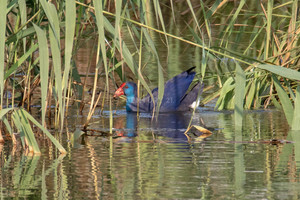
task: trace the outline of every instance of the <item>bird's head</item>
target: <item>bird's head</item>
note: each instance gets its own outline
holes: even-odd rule
[[[135,94],[136,87],[134,83],[128,82],[122,84],[121,85],[116,91],[113,97],[116,98],[114,97],[118,97],[122,95],[129,96],[134,96]]]

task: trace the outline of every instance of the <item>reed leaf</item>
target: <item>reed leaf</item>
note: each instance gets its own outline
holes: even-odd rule
[[[242,126],[243,118],[243,112],[244,100],[245,90],[246,80],[246,76],[243,70],[238,63],[236,63],[236,67],[235,84],[235,110],[234,108],[235,124],[237,126]]]
[[[289,97],[288,96],[286,92],[281,85],[279,81],[275,75],[272,75],[272,78],[274,82],[274,84],[276,88],[279,98],[281,102],[282,107],[289,125],[292,126],[293,117],[294,109]]]
[[[269,56],[269,50],[271,39],[272,29],[271,31],[272,25],[272,21],[273,5],[273,0],[268,0],[267,10],[266,19],[267,17],[266,36],[265,55],[265,60],[267,60]]]
[[[259,64],[261,65],[257,65],[257,68],[263,69],[271,72],[278,75],[289,79],[296,80],[300,80],[300,72],[297,71],[289,68],[282,67],[277,65],[265,64]]]
[[[22,128],[22,125],[19,117],[17,113],[18,112],[13,112],[12,115],[12,119],[17,130],[18,130],[20,137],[23,148],[25,148],[25,139],[24,141],[25,134]]]
[[[255,97],[257,93],[256,94],[257,88],[257,81],[255,78],[248,84],[249,86],[249,90],[247,94],[246,99],[245,108],[250,109],[254,100],[254,96]]]
[[[16,4],[17,4],[18,0],[13,0],[8,3],[10,4],[4,3],[7,4],[6,14],[8,14]]]
[[[34,125],[41,129],[44,133],[58,149],[62,154],[63,154],[67,153],[65,149],[63,147],[56,139],[56,138],[52,136],[50,132],[44,127],[36,120],[25,110],[24,109],[20,109],[23,115],[27,117]]]
[[[158,0],[154,0],[153,2],[156,15],[156,17],[158,17],[161,24],[162,29],[164,33],[166,33],[165,24],[164,25],[164,20],[160,5]],[[168,40],[166,35],[164,34],[166,41],[167,47],[168,49]]]
[[[28,119],[24,114],[24,112],[22,112],[22,109],[20,109],[16,111],[21,123],[21,127],[27,140],[29,144],[32,148],[34,153],[37,154],[41,154],[39,147],[35,138],[34,134],[30,125]]]
[[[8,44],[15,42],[26,37],[28,37],[34,35],[35,31],[34,27],[31,27],[27,28],[25,30],[21,30],[14,34],[8,36],[5,43]]]
[[[41,89],[41,94],[42,114],[42,122],[44,126],[45,124],[45,120],[46,110],[48,91],[48,85],[49,65],[49,58],[48,45],[47,41],[46,32],[39,27],[37,25],[33,24],[37,34],[39,46],[40,69]]]
[[[11,136],[13,134],[12,129],[9,122],[6,117],[2,117],[2,119],[1,119],[5,125],[6,127],[6,128],[10,134]]]
[[[2,109],[3,103],[3,93],[5,85],[4,77],[5,71],[4,73],[5,59],[5,54],[4,56],[5,50],[5,42],[6,36],[5,38],[6,26],[6,16],[7,2],[6,0],[1,2],[2,3],[0,7],[0,110]]]
[[[300,130],[300,85],[298,84],[296,91],[296,96],[295,100],[294,107],[292,126],[292,130]]]
[[[200,27],[195,13],[191,2],[190,0],[187,0],[187,3],[192,14],[194,21],[196,24],[196,26],[200,34]],[[201,5],[202,7],[202,2]],[[205,16],[204,17],[205,19]]]
[[[108,83],[108,77],[107,60],[106,50],[105,41],[104,24],[103,8],[102,3],[104,2],[94,0],[93,2],[95,7],[96,24],[97,24],[98,32],[98,43],[100,44],[99,46],[100,48],[98,52],[100,53],[101,50],[101,52],[102,58],[106,74],[107,80],[107,85]],[[98,68],[100,67],[99,58],[99,54],[97,54],[98,56],[97,55],[96,67]],[[115,31],[114,34],[117,34]],[[108,88],[108,85],[107,86]]]
[[[55,93],[57,97],[56,99],[58,103],[59,109],[59,113],[62,121],[64,118],[64,109],[61,107],[63,106],[62,101],[63,100],[62,95],[62,86],[65,84],[62,84],[62,78],[61,57],[60,48],[61,50],[60,43],[60,30],[59,23],[58,14],[54,5],[53,4],[49,4],[49,8],[52,15],[53,21],[54,29],[49,29],[49,34],[50,44],[52,56],[53,69],[55,78]],[[57,36],[58,38],[55,37]],[[62,127],[62,122],[61,125]]]
[[[31,46],[29,50],[25,52],[25,54],[21,57],[7,70],[5,74],[4,79],[7,79],[11,74],[15,73],[20,66],[25,62],[28,57],[32,55],[32,53],[36,51],[38,47],[38,44],[35,44]]]
[[[71,70],[71,62],[73,46],[73,42],[75,33],[76,19],[76,7],[75,0],[70,0],[66,1],[66,16],[65,39],[64,68],[61,89],[57,90],[63,92],[63,100],[60,113],[61,115],[61,130],[62,132],[64,121],[65,108],[66,104],[67,90],[68,83]],[[62,98],[60,94],[58,98]],[[58,69],[57,72],[59,71]]]
[[[45,0],[41,0],[38,2],[40,2],[44,11],[46,15],[51,28],[53,29],[54,34],[56,34],[55,30],[55,26],[53,21],[53,17],[54,17],[52,12],[52,8],[51,10],[50,6],[53,5],[49,0],[48,2]],[[55,36],[56,38],[60,38],[56,35]]]
[[[12,134],[12,129],[6,117],[5,116],[6,114],[12,110],[14,109],[12,108],[3,108],[5,109],[1,109],[0,112],[0,120],[3,121],[3,122],[5,125],[10,134]]]
[[[66,2],[66,22],[65,45],[65,64],[64,69],[63,82],[64,96],[66,96],[66,90],[70,72],[71,64],[72,52],[74,39],[75,29],[76,20],[75,18],[76,14],[76,10],[75,1],[73,0],[69,0],[67,1]]]
[[[226,34],[228,34],[228,36],[229,36],[234,24],[237,19],[240,12],[246,1],[245,0],[241,0],[239,3],[239,5],[231,19],[229,23],[224,32],[226,33],[224,34],[222,39],[220,47],[221,45],[222,47],[223,42],[225,38]]]
[[[215,107],[219,109],[217,110],[221,110],[226,109],[226,106],[228,102],[228,98],[227,98],[230,92],[232,92],[232,91],[235,87],[234,83],[233,85],[234,79],[231,77],[229,77],[225,82],[222,88],[220,93],[220,97],[218,99],[216,103],[216,106]]]
[[[27,19],[27,15],[26,0],[18,0],[19,10],[20,11],[21,23],[23,25],[25,25],[23,29],[23,30],[27,28],[25,24],[26,24]],[[26,52],[26,38],[23,38],[23,45],[24,55]]]
[[[0,110],[0,121],[2,118],[3,117],[10,111],[14,109],[12,108],[4,108]]]
[[[159,58],[159,57],[154,44],[148,33],[145,29],[142,29],[145,37],[152,51],[156,57],[157,62],[158,78],[158,95],[157,106],[156,111],[158,117],[158,115],[160,106],[163,98],[164,92],[164,78],[161,64]]]

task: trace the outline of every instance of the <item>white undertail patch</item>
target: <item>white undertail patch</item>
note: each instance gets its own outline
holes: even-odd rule
[[[193,109],[197,108],[200,104],[200,98],[201,100],[200,96],[198,99],[191,104],[190,105],[189,107]]]

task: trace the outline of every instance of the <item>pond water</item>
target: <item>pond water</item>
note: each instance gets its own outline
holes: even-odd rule
[[[113,137],[104,136],[98,132],[108,132],[109,112],[104,112],[102,116],[94,117],[89,129],[89,135],[74,141],[66,133],[61,141],[69,154],[59,156],[49,142],[41,141],[43,154],[39,156],[27,156],[14,149],[10,145],[1,146],[1,180],[0,193],[2,198],[7,199],[23,198],[28,199],[174,199],[299,199],[300,192],[299,173],[299,153],[300,142],[298,134],[290,131],[286,122],[283,118],[281,112],[273,110],[248,112],[244,115],[245,123],[241,131],[233,125],[234,117],[232,112],[215,112],[209,107],[199,108],[193,119],[192,124],[203,124],[214,133],[205,139],[188,141],[184,133],[190,119],[191,113],[171,114],[162,115],[156,123],[151,123],[151,115],[142,114],[137,122],[136,115],[130,115],[122,110],[115,111]],[[70,129],[74,129],[74,124],[86,120],[84,115],[69,118]],[[270,140],[279,141],[271,145]]]

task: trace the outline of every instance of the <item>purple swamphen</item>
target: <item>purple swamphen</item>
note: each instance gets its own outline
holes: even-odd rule
[[[194,78],[196,73],[193,71],[196,67],[193,67],[186,71],[185,71],[169,80],[165,84],[165,89],[159,112],[166,112],[187,111],[191,108],[199,105],[200,99],[197,100],[198,94],[202,85],[200,82],[196,84],[188,91],[189,88]],[[137,112],[137,87],[135,83],[130,82],[126,82],[121,85],[117,90],[113,96],[116,97],[123,95],[127,96],[126,108],[127,112]],[[154,107],[153,102],[149,94],[143,98],[139,100],[139,112],[152,112]],[[158,87],[151,91],[155,101],[155,106],[157,105],[158,93]]]

